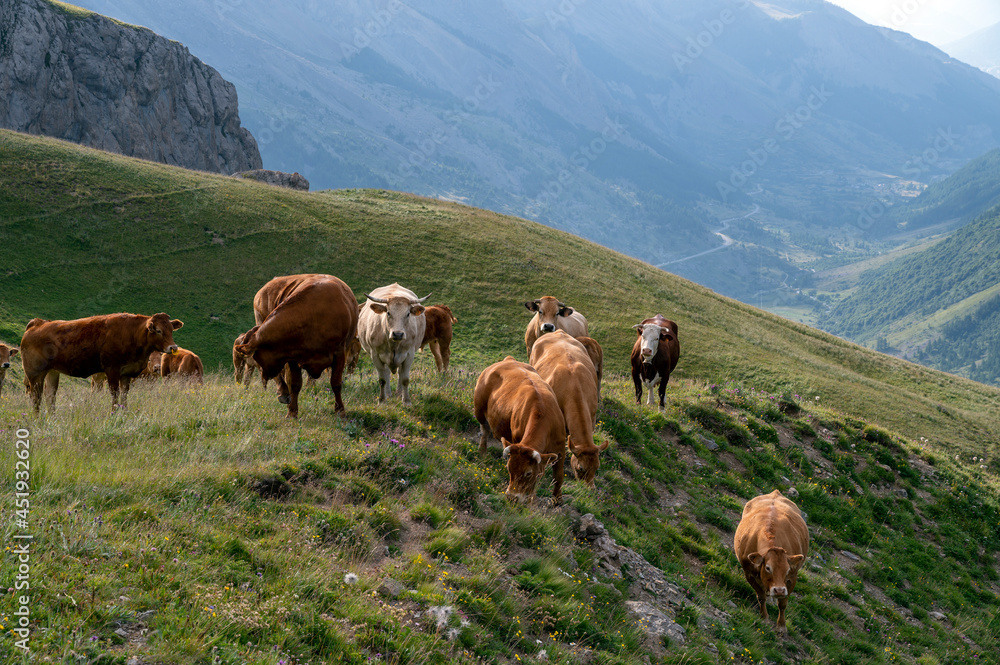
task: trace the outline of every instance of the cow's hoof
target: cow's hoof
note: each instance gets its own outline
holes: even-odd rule
[[[285,396],[279,395],[277,399],[278,399],[279,403],[288,405],[291,401],[290,396]]]

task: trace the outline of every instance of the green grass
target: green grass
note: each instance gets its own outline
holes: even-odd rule
[[[56,413],[32,417],[16,371],[0,404],[0,468],[14,478],[14,430],[31,429],[32,661],[20,657],[9,634],[0,639],[0,662],[203,664],[537,662],[542,649],[550,662],[776,663],[992,662],[999,650],[1000,494],[995,465],[999,391],[891,359],[748,307],[579,239],[520,220],[398,193],[357,191],[304,194],[122,158],[4,131],[0,138],[0,224],[12,248],[0,290],[3,337],[14,340],[31,316],[70,317],[117,310],[164,311],[187,322],[176,339],[215,366],[225,363],[232,337],[252,320],[250,298],[274,274],[318,270],[341,276],[359,293],[394,279],[451,306],[458,318],[450,376],[438,376],[427,353],[418,358],[411,385],[414,407],[376,403],[377,384],[368,360],[345,385],[346,416],[340,419],[322,386],[305,391],[298,421],[289,421],[272,393],[233,385],[230,373],[210,373],[201,389],[178,383],[139,383],[125,411],[110,413],[107,393],[92,394],[83,380],[63,379]],[[480,459],[471,400],[478,371],[509,353],[522,358],[523,300],[551,292],[584,311],[605,350],[605,373],[596,439],[610,442],[593,491],[567,478],[562,508],[549,508],[550,474],[542,481],[535,507],[512,506],[503,498],[507,474],[495,451]],[[775,489],[795,488],[811,529],[811,552],[788,609],[789,636],[782,640],[761,620],[730,546],[744,501]],[[665,644],[652,651],[626,611],[625,600],[646,592],[634,569],[609,573],[573,529],[584,513],[593,513],[614,539],[658,567],[685,603],[662,607],[687,629],[686,645]],[[681,324],[682,356],[662,414],[636,405],[626,366],[632,322],[658,310]],[[0,497],[5,543],[13,542],[13,484]],[[0,630],[10,630],[16,594],[0,594]],[[3,552],[0,588],[13,587],[16,556]],[[387,577],[403,585],[396,597],[381,590]]]

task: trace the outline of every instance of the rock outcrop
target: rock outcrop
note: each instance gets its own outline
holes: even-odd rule
[[[262,168],[258,145],[248,130],[240,126],[236,88],[211,67],[192,56],[185,46],[140,27],[127,25],[88,11],[43,0],[3,0],[0,4],[0,127],[64,139],[107,151],[183,167],[226,174]]]
[[[309,191],[309,181],[303,176],[297,172],[290,174],[286,172],[262,169],[258,169],[234,174],[235,177],[253,180],[267,184],[289,188],[304,191]]]

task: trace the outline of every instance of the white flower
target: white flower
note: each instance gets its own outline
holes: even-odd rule
[[[450,628],[446,633],[446,639],[450,641],[454,641],[458,636],[460,634],[460,630],[457,628]]]
[[[548,659],[547,651],[543,649],[543,650],[538,651],[540,652],[536,655],[538,660],[543,660],[543,661]]]
[[[429,616],[433,617],[435,619],[436,627],[439,629],[443,628],[448,622],[449,618],[454,611],[453,607],[449,605],[443,606],[433,606],[428,609],[426,613]]]
[[[357,575],[353,573],[346,573],[343,579],[344,583],[349,584],[355,584],[359,579]]]

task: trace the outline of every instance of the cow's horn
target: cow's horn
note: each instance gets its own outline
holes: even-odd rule
[[[502,454],[502,460],[505,460],[509,459],[511,450],[510,452],[511,445],[508,445],[504,447]]]
[[[416,304],[421,303],[428,299],[432,293],[429,293],[429,294],[422,298],[412,301],[411,300],[411,304]]]
[[[388,304],[388,300],[375,297],[371,296],[370,295],[366,293],[365,295],[366,299],[370,300],[374,302],[384,304]]]

